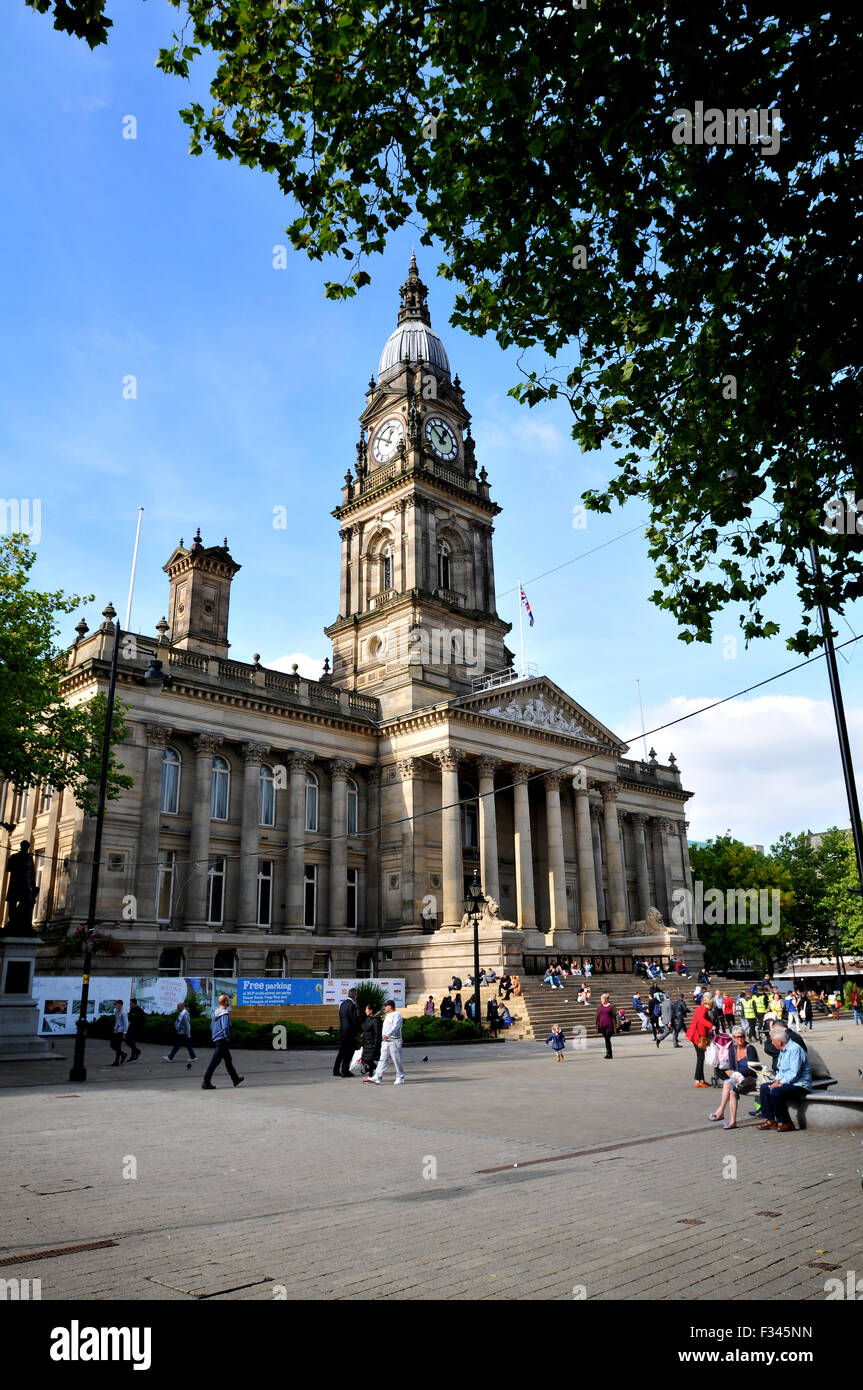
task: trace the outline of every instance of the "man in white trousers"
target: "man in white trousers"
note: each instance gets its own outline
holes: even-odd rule
[[[364,1078],[364,1083],[381,1084],[381,1078],[388,1065],[392,1063],[396,1073],[395,1085],[403,1084],[406,1079],[402,1064],[402,1017],[396,1009],[394,999],[386,1000],[382,1032],[381,1054],[379,1063],[374,1075]]]

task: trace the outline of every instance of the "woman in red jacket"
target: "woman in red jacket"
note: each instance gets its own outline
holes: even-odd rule
[[[693,1044],[696,1051],[696,1060],[694,1086],[707,1088],[708,1084],[704,1079],[704,1055],[713,1027],[710,1017],[714,1004],[714,995],[709,992],[704,994],[700,1002],[695,1008],[686,1036]]]

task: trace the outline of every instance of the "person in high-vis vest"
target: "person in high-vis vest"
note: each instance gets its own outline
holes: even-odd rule
[[[769,1007],[769,1000],[766,993],[759,991],[754,997],[754,1004],[757,1020],[757,1028],[759,1036],[764,1036],[764,1019]]]
[[[748,1036],[750,1040],[754,1040],[756,1036],[756,1027],[757,1017],[754,999],[751,995],[743,997],[743,1013],[748,1029]]]

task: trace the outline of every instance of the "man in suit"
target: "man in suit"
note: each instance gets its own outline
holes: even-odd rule
[[[349,1069],[355,1047],[359,1017],[356,1002],[356,988],[348,990],[348,997],[339,1004],[340,1046],[334,1063],[333,1076],[348,1078],[351,1074]]]

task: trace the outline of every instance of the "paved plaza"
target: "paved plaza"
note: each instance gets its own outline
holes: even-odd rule
[[[693,1088],[693,1051],[638,1035],[617,1040],[615,1061],[605,1061],[597,1039],[557,1064],[541,1042],[404,1050],[408,1085],[374,1087],[331,1077],[332,1052],[234,1052],[246,1084],[235,1090],[220,1069],[217,1094],[200,1090],[202,1062],[190,1072],[181,1057],[168,1066],[150,1045],[135,1066],[110,1071],[108,1044],[89,1042],[87,1084],[67,1082],[72,1040],[56,1044],[67,1060],[0,1064],[2,1275],[41,1280],[42,1300],[349,1299],[400,1296],[406,1299],[825,1299],[824,1280],[863,1269],[860,1212],[863,1132],[762,1133],[743,1098],[737,1132],[706,1122],[719,1092]],[[817,1024],[813,1040],[846,1092],[862,1088],[863,1034],[849,1022]],[[112,1241],[100,1248],[8,1263],[12,1257]]]

